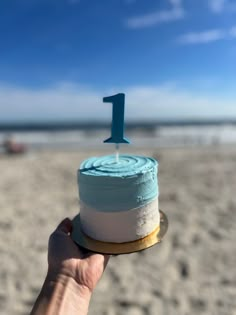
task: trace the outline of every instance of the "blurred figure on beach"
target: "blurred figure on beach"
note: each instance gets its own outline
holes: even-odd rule
[[[2,144],[0,144],[0,147],[4,147],[3,148],[6,154],[21,154],[25,153],[27,149],[25,145],[22,143],[18,143],[14,140],[12,136],[7,136],[5,140],[4,140]]]

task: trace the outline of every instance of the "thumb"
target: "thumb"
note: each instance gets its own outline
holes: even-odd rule
[[[72,229],[72,222],[69,218],[65,218],[58,226],[56,230],[56,231],[60,231],[67,234],[71,233]]]

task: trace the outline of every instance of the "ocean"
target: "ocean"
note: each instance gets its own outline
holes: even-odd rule
[[[150,146],[154,148],[163,147],[200,146],[229,144],[236,145],[236,122],[221,122],[181,122],[175,123],[171,122],[159,123],[137,123],[128,125],[125,132],[125,136],[130,140],[132,146],[145,148]],[[65,125],[60,124],[16,125],[0,125],[0,143],[10,137],[16,142],[25,144],[29,150],[35,150],[54,149],[57,150],[79,150],[82,148],[88,148],[93,149],[102,148],[104,140],[110,137],[110,130],[109,126],[100,124],[90,124],[79,125],[75,124]]]

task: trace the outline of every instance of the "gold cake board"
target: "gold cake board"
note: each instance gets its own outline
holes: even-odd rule
[[[72,240],[80,246],[84,248],[97,253],[108,254],[126,254],[135,252],[143,250],[148,248],[160,242],[163,238],[167,231],[168,227],[168,221],[167,217],[164,212],[160,210],[160,225],[157,229],[147,236],[141,239],[136,240],[136,241],[121,243],[102,242],[91,238],[84,234],[81,229],[80,218],[79,214],[73,219],[73,223]]]

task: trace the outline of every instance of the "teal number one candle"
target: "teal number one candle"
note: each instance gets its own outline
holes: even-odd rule
[[[106,143],[117,143],[115,144],[124,143],[130,143],[129,139],[124,138],[124,116],[125,98],[125,94],[121,93],[115,95],[103,98],[103,102],[108,103],[112,103],[113,107],[112,108],[112,120],[111,133],[111,137],[103,141]]]

